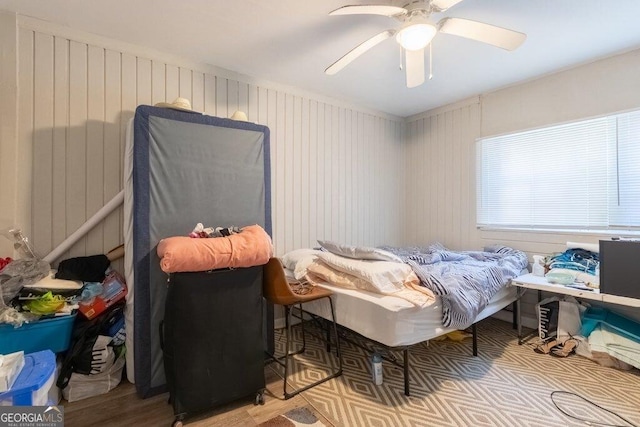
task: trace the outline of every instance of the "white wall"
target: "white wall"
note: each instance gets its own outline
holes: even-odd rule
[[[405,241],[411,244],[439,241],[454,249],[477,248],[490,243],[506,243],[532,253],[548,253],[559,250],[568,241],[596,242],[603,235],[591,234],[482,231],[476,228],[475,199],[476,195],[475,158],[475,142],[477,138],[603,115],[640,107],[640,76],[636,73],[640,66],[640,49],[631,52],[557,73],[532,81],[486,94],[410,117],[406,120],[405,159],[407,202],[405,213]]]
[[[437,240],[454,249],[480,248],[488,243],[504,243],[532,254],[561,251],[567,240],[596,243],[600,235],[588,234],[482,231],[475,227],[475,139],[481,137],[631,109],[640,107],[639,78],[640,50],[592,63],[414,116],[405,120],[316,95],[149,50],[0,12],[0,98],[7,101],[0,104],[0,179],[9,185],[0,185],[0,229],[17,224],[32,238],[37,250],[44,255],[76,229],[122,188],[122,161],[125,125],[137,105],[172,100],[179,95],[191,99],[194,109],[225,118],[238,109],[247,111],[249,119],[271,127],[274,239],[278,254],[294,248],[314,245],[316,239],[330,239],[352,244],[423,244]],[[122,241],[122,215],[119,209],[81,241],[64,257],[105,252]],[[0,254],[6,257],[11,246],[0,237]]]
[[[405,152],[407,198],[405,221],[409,228],[404,231],[407,243],[422,244],[438,241],[454,249],[479,249],[488,244],[501,243],[527,252],[530,258],[532,254],[548,254],[565,250],[566,241],[594,243],[609,236],[602,234],[550,233],[478,230],[476,226],[475,198],[476,194],[475,159],[475,140],[480,137],[521,130],[640,108],[640,49],[631,52],[571,69],[455,104],[408,118]],[[527,312],[532,315],[533,294],[525,299]]]
[[[17,41],[16,20],[14,15],[0,11],[0,100],[4,100],[0,104],[0,230],[12,225],[16,216],[16,202],[18,187],[16,172],[17,154],[16,140],[17,124],[17,95],[18,91],[17,80]],[[12,253],[12,244],[6,239],[0,236],[0,256],[5,257]]]
[[[3,103],[2,128],[2,179],[16,184],[0,188],[3,207],[0,229],[15,224],[25,231],[40,254],[47,254],[122,189],[122,174],[125,128],[137,105],[171,101],[178,96],[190,99],[194,109],[215,116],[228,117],[237,109],[247,112],[249,120],[268,125],[271,133],[272,182],[274,242],[278,255],[295,248],[314,246],[317,239],[330,239],[342,242],[364,244],[400,243],[402,193],[397,191],[402,181],[402,119],[359,108],[292,88],[261,81],[204,64],[196,64],[160,53],[60,27],[24,17],[1,13],[0,45],[4,59],[0,68],[3,85],[1,94],[18,100],[14,103]],[[60,258],[104,253],[122,242],[122,210],[118,209]],[[184,224],[186,234],[196,224]],[[15,79],[20,89],[15,93]]]

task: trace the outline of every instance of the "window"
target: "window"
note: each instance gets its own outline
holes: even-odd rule
[[[480,227],[605,230],[610,229],[640,229],[640,111],[615,115],[507,135],[482,139],[477,142],[477,220]]]

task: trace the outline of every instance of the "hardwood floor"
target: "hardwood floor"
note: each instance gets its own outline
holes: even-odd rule
[[[170,426],[174,420],[173,408],[168,403],[168,393],[143,400],[137,396],[134,385],[124,380],[121,384],[109,393],[80,401],[70,403],[63,400],[60,404],[64,406],[66,427],[105,426]],[[184,420],[185,425],[197,427],[214,426],[236,427],[255,426],[276,416],[295,408],[307,406],[314,414],[328,426],[335,425],[314,408],[301,394],[284,401],[282,395],[283,391],[282,378],[277,374],[271,364],[264,368],[267,387],[264,405],[254,405],[254,395]]]

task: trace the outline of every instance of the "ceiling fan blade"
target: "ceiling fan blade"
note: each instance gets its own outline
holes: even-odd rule
[[[331,65],[325,70],[325,74],[331,75],[335,74],[361,55],[383,41],[393,36],[396,32],[396,30],[386,30],[374,36],[357,46]]]
[[[526,34],[496,26],[488,24],[470,20],[458,18],[444,18],[438,24],[439,31],[443,33],[459,36],[475,40],[489,44],[508,50],[513,50],[519,47],[526,39]]]
[[[450,8],[462,1],[463,0],[432,0],[431,5],[435,7],[439,13]]]
[[[363,14],[371,14],[387,16],[391,17],[406,14],[407,10],[401,7],[378,5],[349,5],[337,9],[329,13],[329,15],[340,15]]]
[[[406,79],[407,87],[410,88],[416,87],[424,83],[425,79],[424,53],[424,49],[417,50],[405,50]]]

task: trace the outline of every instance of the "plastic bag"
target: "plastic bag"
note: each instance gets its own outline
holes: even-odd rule
[[[24,323],[28,323],[36,320],[40,317],[27,312],[18,312],[15,308],[11,307],[4,306],[0,299],[0,324],[8,324],[12,325],[16,328],[21,327]]]
[[[544,340],[554,338],[562,343],[569,338],[580,333],[582,325],[581,318],[581,314],[586,308],[578,303],[573,297],[566,297],[563,299],[554,296],[540,301],[536,306],[538,318],[539,339]]]
[[[14,249],[19,253],[21,257],[26,258],[32,258],[36,259],[40,258],[30,244],[27,237],[23,235],[21,229],[15,227],[11,227],[0,231],[0,233],[6,237],[10,240],[14,242]]]
[[[50,272],[50,266],[48,262],[32,258],[14,260],[3,269],[0,275],[0,286],[2,294],[2,299],[5,305],[9,305],[10,301],[19,293],[23,286],[29,285],[37,282],[48,275]]]
[[[125,357],[120,355],[108,369],[98,374],[89,375],[85,375],[77,373],[73,373],[66,387],[62,390],[63,396],[68,402],[72,402],[99,395],[107,393],[114,388],[120,383],[122,375],[122,370],[125,363]]]

